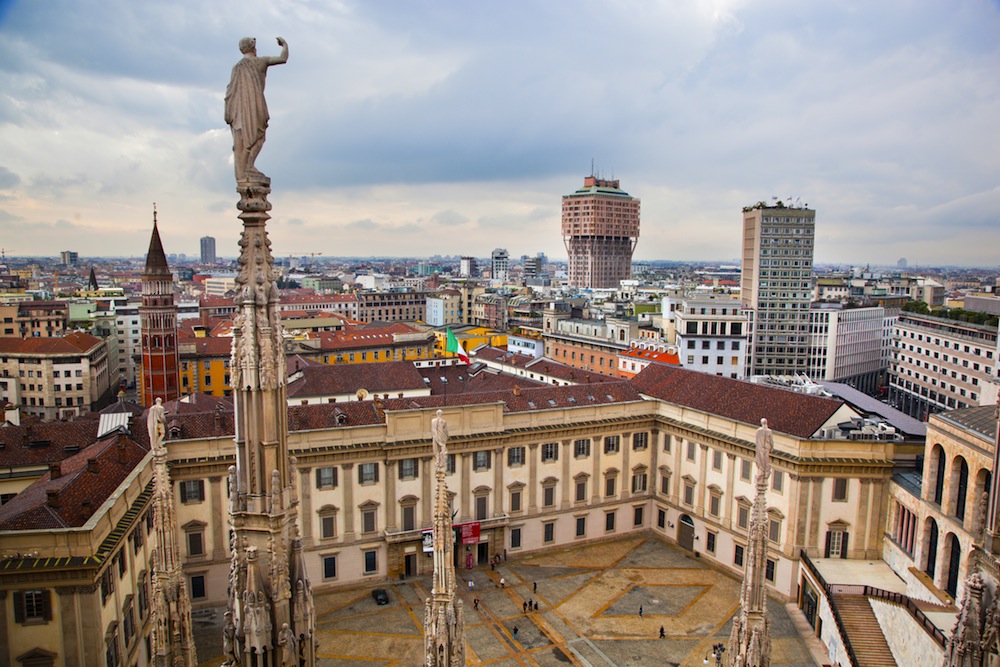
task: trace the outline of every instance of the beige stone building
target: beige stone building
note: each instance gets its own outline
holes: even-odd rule
[[[467,393],[413,397],[289,406],[288,421],[306,563],[314,590],[431,572],[432,563],[423,541],[432,524],[432,451],[430,421],[440,408],[449,426],[448,488],[454,492],[455,524],[461,528],[459,569],[485,564],[495,553],[512,555],[641,531],[653,531],[737,574],[741,573],[747,553],[746,531],[753,494],[754,432],[766,416],[775,434],[769,494],[767,582],[778,594],[795,597],[800,554],[879,558],[896,442],[859,439],[848,424],[859,414],[843,402],[673,368],[652,366],[630,381],[596,377],[592,383]],[[23,536],[18,526],[0,534],[0,591],[7,591],[2,621],[9,643],[8,662],[34,649],[65,655],[64,641],[16,622],[13,591],[48,590],[54,616],[37,624],[63,629],[92,650],[121,650],[122,664],[144,664],[139,639],[149,632],[139,606],[150,541],[135,546],[136,529],[143,527],[152,465],[145,455],[80,525],[51,537]],[[181,556],[195,609],[225,605],[229,566],[226,475],[234,460],[232,403],[227,399],[167,404],[166,428]],[[71,575],[61,567],[33,568],[13,555],[33,549],[43,556],[83,558]],[[30,497],[43,505],[51,480],[47,474],[0,510],[0,519]],[[115,575],[114,598],[102,599],[101,583],[109,570]],[[117,553],[126,560],[124,574],[118,574]],[[85,468],[90,446],[80,453]]]

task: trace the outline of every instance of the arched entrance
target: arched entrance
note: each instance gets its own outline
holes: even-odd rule
[[[695,528],[693,520],[685,514],[680,517],[678,524],[677,542],[679,546],[690,551],[694,550],[694,538]]]

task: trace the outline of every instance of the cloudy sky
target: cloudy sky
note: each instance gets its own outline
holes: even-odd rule
[[[0,244],[8,255],[54,255],[69,248],[86,255],[143,255],[148,244],[154,201],[166,252],[196,254],[200,235],[216,236],[220,255],[235,255],[239,231],[229,129],[223,121],[223,97],[241,36],[257,36],[260,55],[276,55],[278,34],[291,46],[288,64],[270,69],[266,84],[271,123],[257,166],[273,179],[271,235],[276,255],[315,253],[343,256],[465,254],[484,256],[503,246],[515,257],[540,252],[565,258],[559,230],[560,200],[594,170],[643,200],[637,259],[726,260],[739,256],[741,206],[772,198],[798,197],[817,210],[817,262],[943,264],[998,266],[1000,227],[1000,6],[996,1],[602,0],[471,2],[464,0],[171,0],[0,0]]]

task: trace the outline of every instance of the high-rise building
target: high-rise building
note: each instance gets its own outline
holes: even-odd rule
[[[477,269],[477,263],[475,258],[470,256],[465,256],[460,258],[460,277],[476,277],[478,272]]]
[[[815,229],[815,211],[801,206],[790,206],[779,201],[771,205],[762,202],[743,208],[743,234],[741,298],[743,308],[750,311],[750,340],[748,366],[750,375],[778,375],[806,373],[808,368],[811,284]]]
[[[573,193],[562,197],[562,233],[569,260],[569,285],[584,288],[617,288],[621,280],[630,279],[632,255],[639,235],[640,211],[640,200],[621,190],[619,180],[604,180],[592,175],[584,178],[584,186]]]
[[[508,251],[506,249],[498,248],[493,250],[491,256],[492,280],[504,282],[508,280],[510,263]]]
[[[144,271],[141,275],[142,293],[139,311],[141,324],[142,390],[141,399],[144,406],[152,406],[157,396],[165,402],[179,398],[179,355],[177,345],[177,310],[173,293],[173,277],[167,263],[160,238],[154,208],[154,223]]]
[[[209,236],[205,236],[200,239],[200,248],[201,264],[215,264],[217,260],[216,255],[216,238]]]

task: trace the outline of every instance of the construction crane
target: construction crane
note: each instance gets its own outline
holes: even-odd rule
[[[307,254],[309,257],[309,263],[307,266],[312,266],[315,262],[317,257],[318,257],[324,253],[318,252],[289,252],[288,255],[288,266],[291,267],[292,265],[292,257],[305,257]]]

